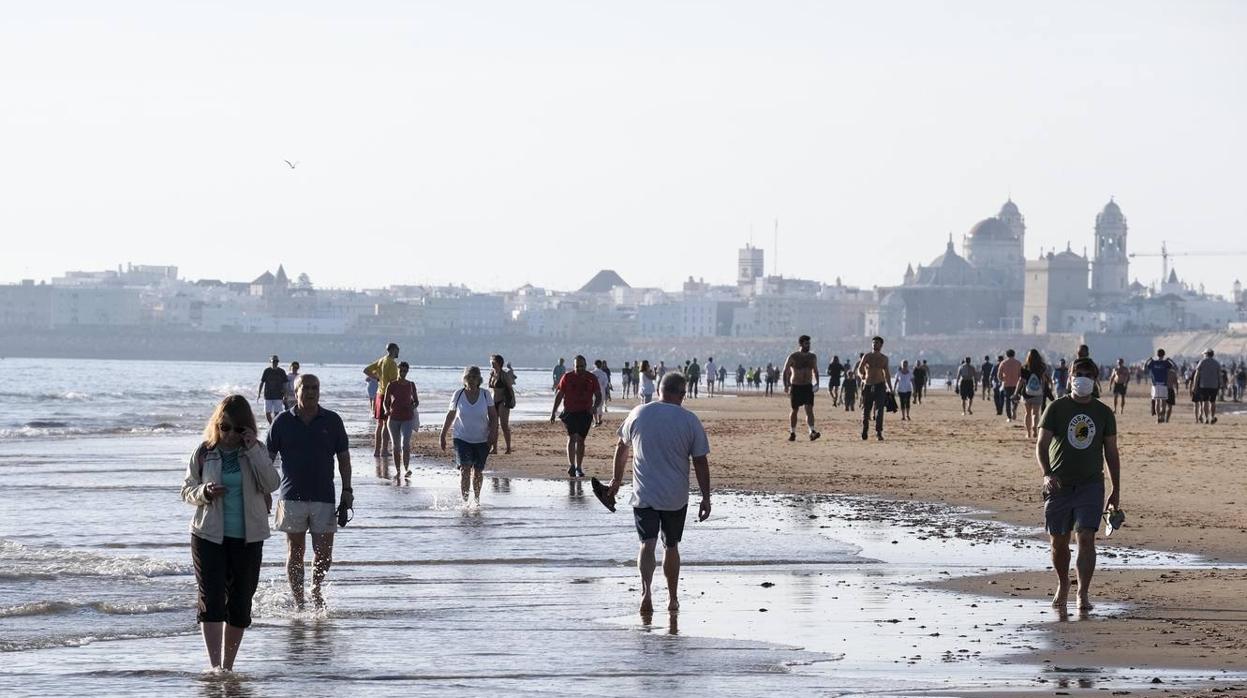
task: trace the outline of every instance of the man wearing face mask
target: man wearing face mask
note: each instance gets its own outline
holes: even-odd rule
[[[1045,521],[1051,540],[1051,558],[1060,583],[1051,604],[1058,609],[1066,608],[1070,586],[1069,570],[1071,537],[1075,537],[1078,550],[1076,562],[1079,610],[1092,609],[1089,597],[1090,585],[1096,562],[1095,538],[1105,505],[1104,467],[1107,463],[1110,485],[1106,504],[1111,510],[1119,507],[1120,466],[1115,417],[1111,409],[1093,397],[1098,367],[1088,358],[1080,358],[1073,363],[1070,395],[1056,400],[1044,411],[1035,455],[1044,475]]]

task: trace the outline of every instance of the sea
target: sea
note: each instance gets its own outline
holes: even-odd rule
[[[504,458],[491,461],[480,506],[465,506],[459,499],[457,473],[444,462],[416,459],[410,485],[398,486],[374,475],[362,365],[304,365],[322,380],[321,404],[342,414],[352,439],[356,518],[337,535],[324,611],[297,611],[284,578],[284,540],[268,539],[253,617],[233,673],[210,672],[195,620],[195,585],[189,550],[191,507],[178,498],[185,464],[215,403],[234,392],[254,399],[264,363],[2,359],[0,366],[0,695],[249,696],[355,695],[693,695],[752,696],[787,691],[818,695],[935,695],[1074,687],[1131,690],[1160,675],[1172,687],[1209,681],[1200,673],[1088,666],[1056,667],[1041,661],[1052,613],[1041,601],[959,594],[929,586],[953,576],[1045,568],[1047,555],[1034,530],[987,521],[968,511],[921,503],[816,495],[717,492],[711,519],[685,527],[680,613],[637,614],[636,539],[629,512],[608,513],[582,481],[507,478]],[[410,375],[421,393],[421,439],[432,439],[463,368],[415,366]],[[516,421],[548,416],[550,372],[518,368]],[[1195,567],[1209,564],[1195,557],[1119,549],[1102,557],[1104,567]],[[1125,606],[1104,604],[1087,623],[1122,612]],[[662,610],[666,591],[658,574],[655,603]]]

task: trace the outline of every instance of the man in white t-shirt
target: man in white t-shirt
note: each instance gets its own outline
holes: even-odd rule
[[[704,368],[707,382],[708,396],[712,396],[715,391],[715,382],[717,379],[718,367],[713,358],[714,357],[709,357]]]
[[[680,569],[679,543],[682,537],[689,499],[689,464],[691,459],[701,493],[698,521],[707,520],[711,510],[708,454],[709,448],[705,430],[697,416],[681,406],[686,392],[687,379],[680,372],[672,372],[663,377],[660,388],[661,400],[634,408],[620,427],[615,453],[613,477],[608,488],[608,497],[613,498],[620,488],[629,452],[633,453],[633,493],[630,501],[640,542],[637,564],[642,582],[640,613],[647,617],[653,613],[651,585],[655,567],[655,548],[660,533],[664,544],[663,570],[669,593],[668,611],[678,612],[677,588]]]

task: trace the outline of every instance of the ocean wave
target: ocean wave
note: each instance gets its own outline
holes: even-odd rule
[[[43,637],[13,640],[0,640],[0,652],[11,652],[64,647],[80,647],[103,641],[141,639],[171,637],[193,633],[193,628],[189,627],[185,629],[152,631],[76,636]]]
[[[143,615],[184,609],[185,605],[166,602],[144,603],[111,603],[102,601],[92,602],[85,602],[74,600],[64,601],[41,601],[0,608],[0,618],[7,618],[29,616],[55,615],[90,610],[109,615]]]
[[[190,574],[192,570],[191,566],[136,556],[107,556],[84,551],[32,548],[13,541],[0,539],[0,578],[11,580],[49,579],[64,576],[128,578],[144,578]]]
[[[70,426],[66,423],[50,421],[33,421],[16,428],[0,428],[0,440],[13,440],[43,438],[66,438],[90,436],[125,436],[182,433],[197,433],[202,427],[194,428],[170,422],[161,422],[153,425],[133,426],[108,426],[80,427]]]

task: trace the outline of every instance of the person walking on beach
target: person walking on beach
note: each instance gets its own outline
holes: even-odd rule
[[[252,600],[258,585],[264,540],[270,537],[268,514],[271,493],[279,487],[280,478],[267,451],[258,443],[256,420],[247,399],[240,395],[232,395],[219,402],[205,426],[202,441],[190,457],[180,494],[183,501],[197,508],[191,523],[191,551],[197,586],[199,624],[211,667],[232,671],[246,629],[251,625]]]
[[[929,373],[929,369],[925,360],[916,360],[913,369],[913,383],[914,385],[913,398],[915,404],[921,404],[924,395]]]
[[[984,360],[979,369],[979,378],[981,385],[981,392],[982,390],[981,400],[985,402],[992,397],[992,376],[994,365],[989,355],[985,355]]]
[[[1012,423],[1016,418],[1017,396],[1018,382],[1020,378],[1022,365],[1015,357],[1014,349],[1007,349],[1004,360],[999,366],[999,375],[1002,387],[1005,414],[1007,422]]]
[[[286,390],[287,376],[286,372],[279,368],[279,358],[276,354],[270,357],[270,366],[263,371],[257,391],[257,399],[263,399],[266,419],[270,425],[279,413],[285,410],[284,398]]]
[[[660,401],[634,408],[619,428],[613,464],[613,475],[608,487],[608,497],[613,498],[621,486],[629,453],[633,456],[633,491],[630,502],[640,543],[637,564],[641,579],[640,615],[652,615],[652,580],[656,565],[656,542],[661,535],[664,548],[662,567],[667,583],[669,612],[674,613],[679,609],[677,591],[681,561],[679,547],[684,527],[689,499],[689,465],[691,459],[702,498],[699,505],[698,521],[705,521],[711,513],[711,492],[708,439],[704,428],[697,416],[681,406],[686,390],[684,377],[675,372],[662,380]]]
[[[584,477],[583,465],[585,441],[602,398],[597,379],[587,371],[587,361],[583,355],[577,355],[574,359],[574,370],[563,375],[556,387],[556,393],[550,417],[552,423],[558,416],[564,423],[568,436],[567,443],[568,477]],[[559,413],[560,405],[564,410]]]
[[[1113,410],[1115,414],[1124,414],[1124,407],[1126,400],[1128,386],[1130,382],[1130,369],[1124,364],[1124,359],[1119,357],[1110,375],[1110,385],[1113,396]]]
[[[1115,416],[1108,407],[1091,396],[1099,370],[1091,359],[1077,359],[1072,366],[1071,395],[1054,401],[1043,413],[1036,448],[1036,458],[1043,475],[1043,486],[1045,527],[1051,539],[1051,559],[1058,578],[1058,586],[1052,600],[1053,607],[1064,610],[1067,604],[1071,584],[1069,575],[1071,535],[1077,542],[1078,609],[1091,610],[1090,587],[1096,564],[1095,538],[1106,503],[1110,510],[1120,508],[1120,463]],[[1110,485],[1106,501],[1104,479],[1105,464],[1108,470]]]
[[[869,424],[873,412],[875,417],[876,440],[883,441],[883,431],[884,413],[888,399],[888,387],[891,382],[888,357],[881,352],[884,341],[882,337],[876,335],[872,340],[872,351],[863,355],[855,370],[862,383],[862,406],[863,416],[861,438],[865,441],[868,437]]]
[[[713,357],[708,357],[707,362],[704,367],[707,381],[707,390],[708,397],[712,397],[715,392],[715,384],[717,380],[718,372],[718,366],[714,361]]]
[[[594,367],[590,372],[598,382],[600,398],[594,409],[594,426],[601,426],[604,413],[606,409],[608,377],[603,369],[601,360],[595,360]]]
[[[386,354],[364,368],[363,372],[367,377],[374,378],[378,381],[378,388],[373,407],[373,417],[376,422],[374,434],[374,457],[383,457],[389,455],[389,435],[386,429],[385,393],[389,384],[398,378],[398,365],[396,360],[399,354],[399,346],[391,341],[386,347]]]
[[[902,421],[911,421],[909,414],[913,390],[913,373],[909,367],[908,360],[903,360],[901,366],[895,376],[892,388],[899,400],[899,407]]]
[[[1207,349],[1204,353],[1204,358],[1196,365],[1194,381],[1198,399],[1196,403],[1197,421],[1207,424],[1213,424],[1217,423],[1216,404],[1219,390],[1222,384],[1222,370],[1220,364],[1214,357],[1213,349]]]
[[[643,360],[638,371],[638,382],[642,404],[647,404],[652,400],[655,393],[655,377],[654,372],[647,360]]]
[[[831,397],[833,406],[839,406],[840,402],[841,385],[845,369],[844,365],[840,362],[838,355],[834,355],[827,368],[827,375],[829,395]],[[768,363],[768,371],[770,366]]]
[[[566,373],[565,358],[560,357],[552,372],[553,377],[552,390],[557,390],[558,384],[562,377]]]
[[[505,369],[503,356],[495,353],[491,358],[491,373],[489,379],[489,388],[493,397],[495,409],[497,413],[499,429],[504,441],[504,453],[509,455],[512,451],[512,436],[509,421],[510,411],[515,407],[516,401],[514,389],[515,376],[513,372]],[[491,447],[491,454],[497,454],[497,440],[495,439]]]
[[[1002,382],[1000,378],[1000,367],[1003,362],[1005,357],[998,354],[996,363],[991,367],[991,380],[993,403],[995,407],[997,416],[1002,416],[1004,413],[1004,395]]]
[[[292,361],[287,376],[285,392],[283,399],[283,405],[284,409],[289,409],[294,403],[294,384],[298,377],[301,364],[297,361]]]
[[[390,383],[385,393],[385,409],[396,473],[396,483],[405,476],[410,480],[411,475],[410,460],[412,435],[419,427],[419,417],[417,409],[419,402],[415,383],[406,379],[410,369],[407,361],[398,363],[398,378]],[[389,476],[383,471],[383,477]]]
[[[452,396],[440,435],[440,448],[444,452],[447,446],[447,434],[452,435],[455,452],[455,461],[460,471],[461,494],[464,502],[468,502],[470,489],[474,496],[475,503],[479,505],[483,478],[483,472],[491,447],[496,445],[498,434],[498,415],[495,399],[488,390],[481,389],[482,377],[478,366],[467,366],[463,374],[463,387]]]
[[[1020,371],[1016,391],[1024,405],[1024,423],[1028,439],[1037,439],[1042,404],[1046,395],[1051,393],[1051,381],[1048,368],[1037,349],[1032,348],[1027,354],[1026,359]]]
[[[727,371],[725,366],[719,365],[717,373],[717,392],[721,393],[724,389]]]
[[[852,412],[856,410],[856,405],[858,381],[853,371],[846,370],[842,380],[842,392],[841,396],[843,401],[845,411]]]
[[[322,584],[331,565],[334,536],[337,526],[337,509],[352,509],[351,466],[347,432],[339,415],[319,406],[320,381],[314,374],[302,374],[296,386],[296,405],[276,418],[270,428],[265,442],[271,458],[281,457],[281,496],[275,516],[276,528],[288,535],[287,577],[296,606],[301,610],[304,606],[304,563],[307,532],[311,533],[314,554],[311,592],[314,606],[324,608]],[[335,457],[342,485],[342,492],[336,509],[333,467]]]
[[[629,397],[632,390],[633,376],[633,371],[629,362],[625,361],[621,371],[622,391],[622,396],[625,400]]]
[[[789,355],[782,370],[782,376],[785,392],[790,395],[790,433],[787,441],[794,441],[799,410],[804,407],[810,442],[816,440],[822,435],[815,428],[815,420],[813,411],[814,399],[819,380],[817,360],[816,354],[810,352],[811,337],[802,334],[798,339],[798,349]]]
[[[962,405],[962,415],[973,415],[972,407],[977,387],[976,373],[972,363],[971,357],[967,356],[958,368],[958,387]]]
[[[685,367],[685,375],[688,382],[688,390],[692,398],[699,398],[699,390],[701,374],[701,367],[696,358],[693,358],[689,364]]]
[[[1055,389],[1056,397],[1059,398],[1068,394],[1069,373],[1069,368],[1064,358],[1060,358],[1058,365],[1054,368],[1053,375],[1053,380]]]
[[[1152,412],[1157,418],[1157,423],[1163,423],[1165,403],[1168,396],[1168,377],[1169,369],[1177,366],[1169,359],[1165,358],[1165,349],[1158,349],[1156,357],[1148,360],[1144,368],[1150,377],[1151,385]]]

